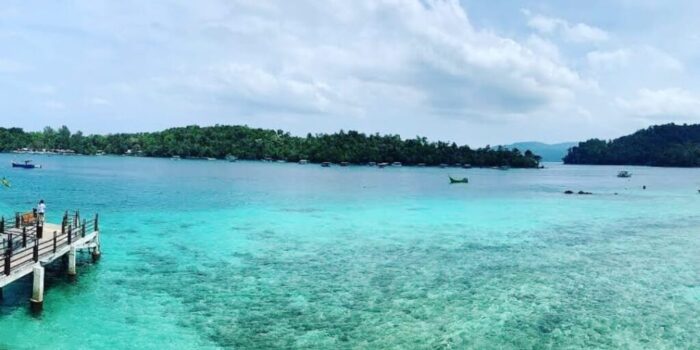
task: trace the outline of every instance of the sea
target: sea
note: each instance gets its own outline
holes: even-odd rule
[[[105,156],[60,156],[0,154],[0,175],[8,179],[12,187],[0,189],[0,211],[7,219],[46,200],[48,222],[60,222],[64,210],[77,210],[88,220],[99,212],[102,256],[97,262],[80,255],[76,280],[68,277],[60,259],[47,267],[44,309],[39,314],[30,311],[31,275],[4,288],[0,302],[0,349],[587,349],[700,349],[700,169],[604,166],[578,166],[546,163],[544,169],[509,169],[341,166],[245,161],[236,162]],[[11,168],[10,161],[29,157],[43,168],[30,170]],[[469,184],[449,184],[448,176],[469,178]],[[630,170],[632,178],[615,177],[619,170]],[[568,190],[592,194],[563,194]]]

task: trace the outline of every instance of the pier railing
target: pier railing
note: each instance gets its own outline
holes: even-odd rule
[[[60,229],[47,232],[43,224],[36,220],[31,224],[27,224],[27,220],[23,220],[21,215],[15,215],[16,220],[8,227],[4,219],[0,217],[0,234],[2,238],[2,246],[0,252],[0,275],[9,275],[14,271],[28,265],[38,262],[42,257],[51,256],[61,249],[70,245],[81,238],[91,233],[99,230],[99,219],[98,214],[89,220],[80,218],[80,213],[76,212],[65,212]]]

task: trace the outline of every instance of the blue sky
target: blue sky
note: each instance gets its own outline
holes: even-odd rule
[[[0,7],[0,124],[34,130],[65,124],[88,133],[147,131],[191,124],[239,124],[288,130],[295,134],[353,129],[368,132],[397,133],[407,137],[419,135],[478,146],[532,140],[550,142],[615,137],[652,124],[668,122],[697,122],[700,118],[700,89],[696,62],[700,56],[700,22],[693,17],[700,13],[700,2],[628,0],[592,1],[363,0],[293,1],[36,1],[4,1]]]

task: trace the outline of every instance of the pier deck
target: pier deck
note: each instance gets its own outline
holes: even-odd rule
[[[68,255],[68,275],[76,275],[76,251],[85,249],[89,250],[95,259],[100,256],[99,240],[98,215],[92,220],[81,220],[78,213],[70,215],[66,212],[61,224],[43,223],[33,220],[29,222],[25,222],[26,215],[16,215],[15,220],[7,225],[3,218],[0,222],[0,235],[2,239],[0,269],[0,288],[12,283],[20,278],[34,272],[34,285],[32,299],[33,306],[43,303],[43,266],[50,263],[63,256]]]

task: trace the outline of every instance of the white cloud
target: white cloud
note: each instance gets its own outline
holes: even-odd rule
[[[560,35],[567,41],[580,43],[591,42],[599,42],[609,40],[609,34],[605,31],[599,28],[583,23],[577,23],[573,24],[563,19],[545,16],[540,14],[534,14],[528,10],[523,10],[523,12],[528,19],[528,26],[544,34],[556,34]]]
[[[617,68],[626,64],[630,58],[632,54],[630,50],[626,49],[617,49],[619,50],[607,51],[598,51],[598,50],[587,53],[586,57],[588,62],[593,68],[600,69],[610,69]]]
[[[375,1],[366,0],[349,3],[344,1],[314,2],[271,2],[264,8],[241,6],[224,18],[205,18],[207,39],[212,41],[211,28],[217,28],[215,62],[183,65],[175,75],[157,79],[163,88],[191,90],[188,96],[216,96],[218,103],[229,103],[234,109],[247,114],[264,114],[271,110],[356,117],[392,113],[403,118],[406,114],[445,115],[466,119],[496,118],[536,112],[549,106],[571,103],[578,91],[594,88],[595,84],[561,62],[556,45],[536,36],[524,43],[473,26],[466,12],[456,0],[441,1],[395,0]],[[256,23],[244,31],[236,23]],[[284,13],[284,22],[275,19]],[[309,21],[313,21],[313,30],[309,31]],[[161,28],[170,26],[165,20]],[[221,47],[233,47],[229,52]]]
[[[687,121],[700,119],[700,95],[680,88],[657,89],[656,90],[646,89],[640,89],[635,96],[629,99],[617,98],[616,103],[623,111],[634,116],[657,121]]]
[[[626,48],[607,51],[599,50],[595,50],[587,53],[586,58],[588,63],[592,68],[602,70],[608,70],[617,69],[634,66],[635,70],[642,67],[648,71],[652,69],[661,71],[676,72],[680,72],[684,70],[684,65],[677,59],[662,50],[647,45],[647,46],[632,48]],[[641,67],[636,65],[641,64]]]

